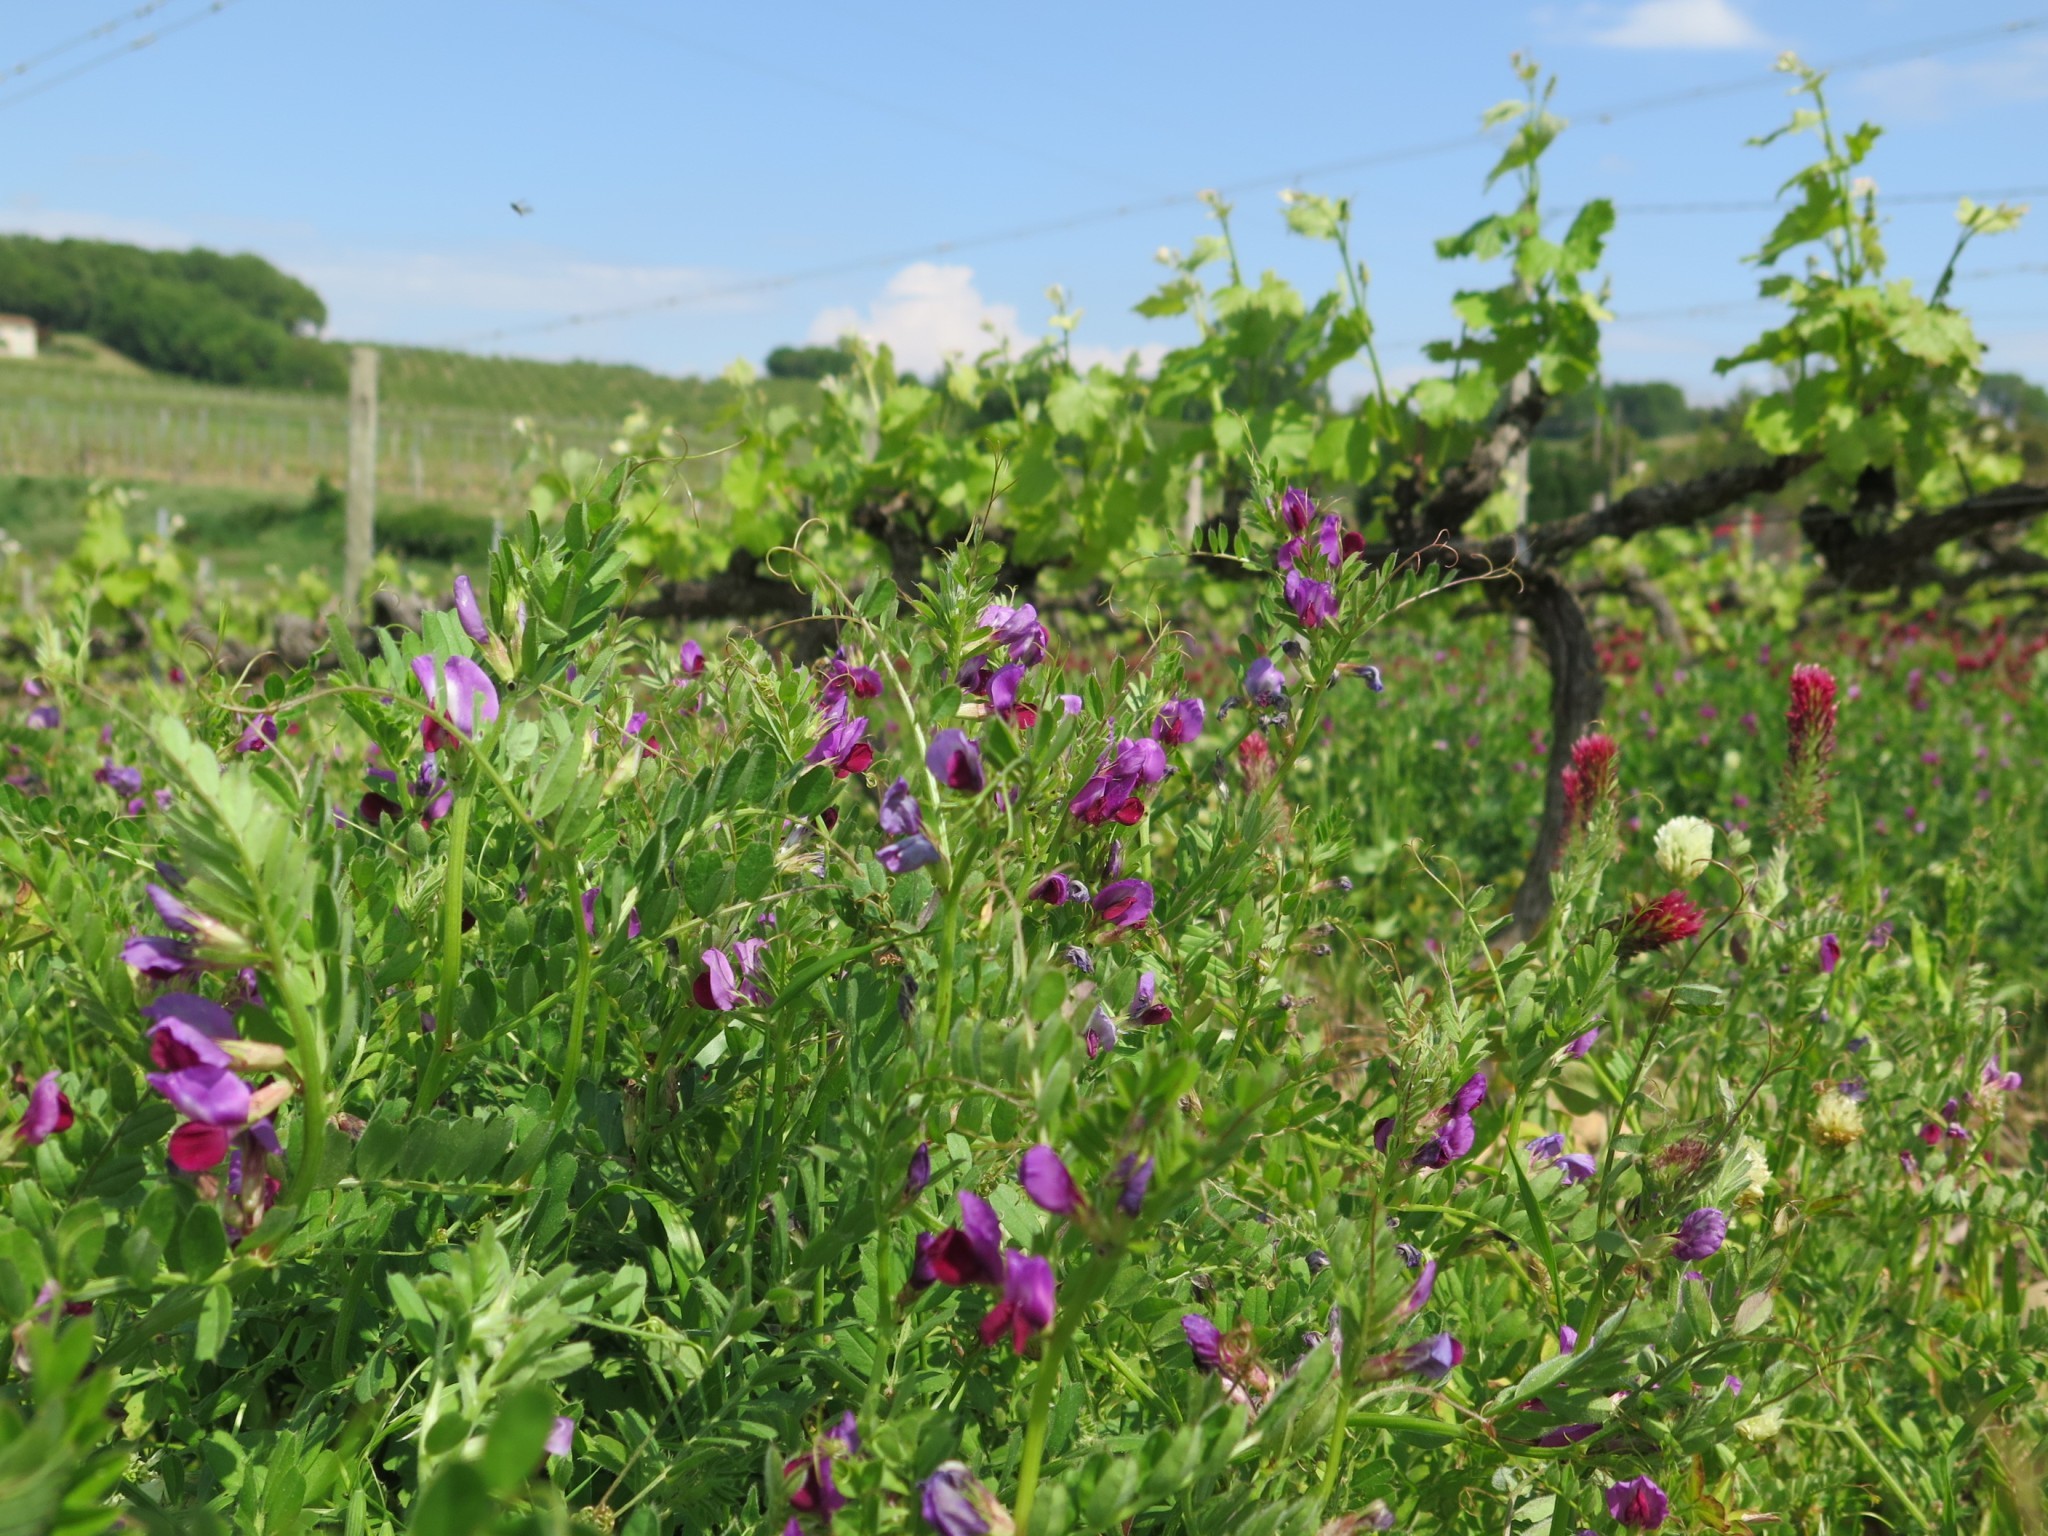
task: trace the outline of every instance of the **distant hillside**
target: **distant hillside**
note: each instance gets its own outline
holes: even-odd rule
[[[25,314],[46,331],[81,333],[154,371],[213,383],[331,392],[342,389],[346,373],[330,348],[311,338],[326,322],[326,308],[314,291],[253,254],[226,255],[203,249],[172,253],[101,241],[0,237],[0,311]]]
[[[522,415],[617,422],[638,405],[687,429],[709,424],[732,397],[732,387],[722,381],[664,375],[639,366],[582,361],[552,362],[402,346],[380,346],[380,398],[397,405],[455,407]],[[767,380],[769,391],[785,403],[803,405],[815,398],[815,385],[804,379]],[[348,344],[330,343],[343,356]]]

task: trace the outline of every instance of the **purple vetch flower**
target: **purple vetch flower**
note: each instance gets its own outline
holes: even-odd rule
[[[1412,1161],[1418,1166],[1426,1168],[1441,1168],[1471,1153],[1477,1135],[1470,1115],[1461,1114],[1452,1116],[1430,1141],[1414,1154]]]
[[[1597,1173],[1597,1159],[1589,1153],[1567,1153],[1556,1159],[1556,1165],[1560,1171],[1562,1186],[1569,1187],[1591,1178]]]
[[[237,753],[258,753],[269,749],[276,741],[278,734],[278,726],[274,716],[268,712],[257,714],[248,724],[231,747]]]
[[[1094,965],[1091,957],[1085,949],[1077,945],[1069,945],[1062,952],[1062,961],[1082,975],[1093,975]]]
[[[1874,950],[1881,950],[1889,944],[1894,932],[1894,924],[1889,920],[1881,920],[1872,927],[1866,939],[1866,946]]]
[[[1148,1157],[1141,1159],[1134,1153],[1126,1155],[1119,1163],[1114,1176],[1120,1185],[1117,1207],[1124,1215],[1135,1218],[1140,1214],[1143,1201],[1155,1168],[1155,1159]]]
[[[1314,629],[1335,618],[1338,612],[1338,599],[1332,584],[1309,577],[1297,569],[1287,572],[1284,581],[1284,596],[1304,629]]]
[[[1365,682],[1369,690],[1374,693],[1384,693],[1385,683],[1381,669],[1375,664],[1356,664],[1351,669],[1356,676]]]
[[[473,585],[466,574],[459,574],[455,577],[453,589],[453,605],[461,628],[472,642],[483,646],[490,637]]]
[[[1869,1098],[1867,1079],[1859,1077],[1839,1081],[1836,1085],[1837,1091],[1845,1098],[1857,1103],[1867,1102]]]
[[[1823,974],[1832,974],[1838,966],[1841,956],[1841,946],[1836,934],[1831,932],[1822,934],[1818,942],[1818,952],[1819,968]]]
[[[1611,1518],[1624,1527],[1653,1530],[1662,1526],[1668,1514],[1668,1496],[1648,1474],[1612,1484],[1606,1491],[1606,1500]]]
[[[113,789],[119,794],[132,797],[139,794],[142,788],[143,776],[140,767],[119,765],[109,756],[93,775],[94,781]]]
[[[1083,1032],[1083,1041],[1088,1059],[1093,1060],[1104,1051],[1114,1048],[1119,1038],[1119,1031],[1114,1019],[1099,1003],[1093,1010]]]
[[[18,1137],[25,1146],[36,1147],[50,1136],[70,1128],[75,1120],[72,1104],[59,1086],[60,1073],[53,1069],[37,1080],[28,1097],[28,1104],[16,1129]]]
[[[956,1197],[961,1211],[961,1223],[932,1236],[929,1242],[921,1244],[920,1261],[925,1264],[934,1280],[956,1287],[978,1284],[1000,1285],[1005,1277],[1001,1225],[994,1211],[983,1198],[971,1191],[961,1190]]]
[[[189,1121],[220,1128],[241,1127],[250,1119],[252,1095],[248,1084],[229,1067],[206,1064],[197,1064],[162,1073],[147,1074],[146,1081]]]
[[[1437,1261],[1432,1258],[1423,1263],[1410,1293],[1395,1311],[1398,1318],[1412,1317],[1426,1305],[1431,1298],[1438,1271]]]
[[[425,653],[413,658],[410,666],[431,707],[440,711],[445,693],[446,713],[430,715],[421,723],[422,740],[428,751],[458,748],[481,727],[498,719],[500,706],[496,690],[488,675],[471,658],[460,656],[439,657]]]
[[[1020,692],[1026,676],[1026,668],[1021,662],[1010,662],[995,671],[989,679],[987,697],[990,708],[999,718],[1027,729],[1036,723],[1038,711],[1032,706],[1020,701]]]
[[[1170,1006],[1157,1001],[1157,980],[1155,971],[1146,970],[1141,972],[1128,1013],[1131,1022],[1143,1025],[1157,1025],[1170,1021],[1173,1015]]]
[[[853,773],[864,772],[874,761],[875,753],[873,747],[862,739],[868,731],[869,721],[865,716],[830,723],[819,741],[804,758],[806,764],[831,764],[835,778],[844,778]]]
[[[566,1415],[556,1415],[544,1445],[545,1455],[560,1457],[572,1454],[576,1419]]]
[[[55,730],[61,728],[62,718],[59,708],[51,703],[31,708],[26,718],[26,724],[29,729],[40,730]]]
[[[898,839],[924,831],[920,807],[911,793],[907,780],[900,776],[882,793],[879,819],[883,832]]]
[[[1598,1423],[1575,1423],[1557,1427],[1540,1436],[1535,1444],[1543,1448],[1561,1448],[1575,1444],[1597,1433],[1600,1427]]]
[[[1372,1130],[1372,1139],[1376,1152],[1385,1154],[1396,1122],[1393,1116],[1382,1116],[1375,1120]]]
[[[1088,888],[1064,873],[1056,872],[1046,875],[1026,893],[1032,898],[1056,906],[1065,905],[1069,900],[1084,901],[1088,899]]]
[[[680,643],[678,653],[678,670],[683,676],[693,678],[701,676],[706,668],[706,657],[701,645],[693,639],[685,639]]]
[[[171,890],[152,882],[145,882],[145,893],[158,912],[160,920],[174,933],[191,938],[198,934],[201,919],[198,913]]]
[[[129,939],[123,946],[121,953],[123,962],[143,975],[157,979],[167,979],[190,974],[202,968],[190,945],[176,938],[157,936],[137,936]]]
[[[1732,1395],[1740,1396],[1744,1389],[1744,1384],[1738,1376],[1728,1373],[1724,1378],[1724,1386]]]
[[[1558,1340],[1560,1354],[1573,1354],[1576,1350],[1579,1338],[1578,1331],[1568,1325],[1561,1325],[1558,1330]]]
[[[1718,1252],[1725,1240],[1728,1224],[1725,1214],[1716,1208],[1706,1207],[1691,1212],[1682,1221],[1672,1252],[1674,1257],[1684,1261],[1703,1260]]]
[[[1101,920],[1122,930],[1142,926],[1152,913],[1155,902],[1154,892],[1150,883],[1142,879],[1128,878],[1112,883],[1095,896],[1092,903]]]
[[[929,1185],[932,1175],[932,1166],[930,1144],[922,1141],[911,1155],[904,1182],[903,1197],[906,1201],[914,1200]]]
[[[2008,1093],[2019,1091],[2023,1085],[2023,1075],[2016,1070],[2002,1070],[2002,1057],[1995,1055],[1982,1069],[1981,1080],[1986,1087]]]
[[[1070,716],[1076,716],[1082,713],[1086,703],[1079,694],[1059,694],[1057,698],[1065,715]]]
[[[583,922],[587,935],[594,937],[597,930],[596,908],[601,888],[594,886],[583,891],[581,899]]]
[[[1574,1038],[1565,1048],[1564,1053],[1569,1059],[1583,1059],[1597,1042],[1601,1033],[1600,1028],[1595,1027]]]
[[[899,875],[937,863],[940,858],[939,851],[929,838],[921,834],[915,834],[876,849],[875,858],[890,875]]]
[[[1007,1331],[1011,1338],[1014,1353],[1021,1355],[1032,1337],[1050,1327],[1055,1313],[1056,1280],[1049,1260],[1013,1249],[1006,1251],[1002,1298],[981,1321],[979,1332],[983,1345],[991,1345]]]
[[[1156,717],[1152,735],[1163,746],[1185,745],[1199,737],[1205,725],[1206,707],[1199,698],[1182,698],[1168,703]]]
[[[1206,1316],[1196,1313],[1184,1314],[1180,1323],[1198,1369],[1208,1372],[1220,1371],[1222,1363],[1223,1336],[1220,1329]]]
[[[1564,1153],[1564,1136],[1560,1133],[1552,1133],[1529,1140],[1524,1145],[1524,1150],[1533,1165],[1541,1167],[1550,1165]]]
[[[985,786],[986,779],[979,747],[957,728],[950,728],[935,733],[926,754],[927,767],[938,781],[945,786],[971,795],[980,793]]]
[[[925,1524],[939,1536],[990,1536],[999,1521],[1004,1532],[1011,1529],[1010,1517],[985,1486],[959,1460],[941,1463],[920,1486],[921,1511]]]
[[[1075,1211],[1082,1203],[1081,1192],[1057,1152],[1049,1145],[1039,1144],[1025,1150],[1020,1165],[1019,1176],[1022,1187],[1035,1204],[1049,1213],[1066,1215]]]
[[[1395,1245],[1396,1254],[1406,1268],[1413,1270],[1418,1269],[1423,1261],[1421,1251],[1413,1244],[1402,1242]]]
[[[1124,864],[1124,846],[1121,838],[1112,838],[1102,867],[1101,878],[1105,883],[1113,881],[1122,875]]]
[[[989,603],[977,618],[980,625],[991,631],[996,644],[1007,647],[1009,659],[1027,666],[1034,665],[1043,657],[1048,636],[1044,626],[1039,622],[1035,606],[1029,603],[1013,607],[998,603]]]
[[[1433,1335],[1397,1353],[1393,1360],[1400,1370],[1417,1375],[1430,1382],[1440,1381],[1462,1362],[1465,1352],[1462,1343],[1448,1332]]]
[[[1254,661],[1245,674],[1245,686],[1251,702],[1257,707],[1270,708],[1278,704],[1284,696],[1287,680],[1281,669],[1268,658],[1262,657]]]
[[[1285,527],[1298,536],[1307,532],[1314,515],[1313,503],[1306,492],[1296,487],[1287,487],[1283,493],[1278,508],[1278,513]]]
[[[1456,1090],[1446,1107],[1447,1113],[1452,1117],[1469,1116],[1485,1098],[1488,1086],[1487,1074],[1482,1071],[1472,1075]]]
[[[699,972],[693,982],[693,996],[699,1007],[714,1011],[730,1011],[738,1006],[741,996],[736,976],[729,958],[723,950],[714,948],[703,951],[700,956],[704,969]]]

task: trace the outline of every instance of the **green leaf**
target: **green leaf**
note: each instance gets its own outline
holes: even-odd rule
[[[232,1296],[225,1284],[213,1284],[205,1288],[196,1322],[195,1343],[195,1357],[201,1361],[211,1361],[217,1358],[228,1334],[233,1312]]]
[[[526,1482],[540,1465],[557,1410],[553,1392],[536,1384],[518,1388],[499,1399],[499,1407],[488,1432],[479,1467],[487,1489],[502,1499]]]

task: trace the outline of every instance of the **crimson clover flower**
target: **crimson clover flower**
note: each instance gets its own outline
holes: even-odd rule
[[[1602,733],[1590,733],[1573,742],[1570,764],[1562,771],[1561,778],[1565,799],[1565,819],[1567,827],[1575,830],[1587,822],[1597,807],[1609,801],[1617,789],[1618,745],[1612,737]]]
[[[1070,1215],[1083,1204],[1080,1189],[1056,1151],[1050,1145],[1038,1144],[1026,1150],[1020,1162],[1019,1180],[1029,1198],[1042,1209],[1053,1214]]]
[[[453,606],[461,628],[470,640],[479,645],[487,643],[490,637],[474,587],[466,574],[457,574],[453,587]]]
[[[1086,901],[1089,897],[1088,887],[1062,872],[1055,872],[1045,876],[1028,891],[1028,896],[1054,906],[1061,906],[1070,901]]]
[[[830,763],[835,777],[842,779],[853,773],[864,772],[873,763],[875,756],[874,748],[864,740],[870,722],[865,716],[831,722],[820,740],[804,758],[806,764]]]
[[[1414,1154],[1412,1161],[1416,1166],[1433,1169],[1445,1167],[1471,1153],[1476,1138],[1473,1120],[1466,1113],[1451,1116],[1438,1132]]]
[[[1141,927],[1152,913],[1155,902],[1153,887],[1143,879],[1127,878],[1108,885],[1092,899],[1092,904],[1101,920],[1121,929]]]
[[[1823,974],[1831,974],[1836,970],[1841,958],[1841,946],[1837,935],[1833,933],[1824,933],[1818,941],[1818,952],[1819,968]]]
[[[702,675],[706,668],[706,657],[701,645],[693,639],[685,639],[680,643],[678,653],[678,670],[683,676],[694,678]]]
[[[1285,597],[1303,628],[1314,629],[1337,617],[1339,606],[1335,588],[1329,583],[1314,579],[1297,570],[1286,573],[1284,584]]]
[[[1035,606],[1029,603],[1014,607],[992,602],[982,610],[977,622],[991,632],[996,643],[1007,648],[1009,659],[1027,666],[1034,665],[1043,657],[1048,636],[1045,627],[1039,622]]]
[[[999,717],[1022,728],[1034,726],[1038,717],[1035,707],[1021,702],[1018,697],[1026,675],[1026,667],[1020,662],[1011,662],[996,670],[989,680],[987,697],[990,707]]]
[[[1119,1030],[1114,1020],[1103,1006],[1096,1004],[1083,1031],[1083,1041],[1088,1059],[1093,1060],[1105,1050],[1113,1049],[1119,1038]]]
[[[1146,970],[1141,972],[1128,1013],[1131,1022],[1146,1025],[1156,1025],[1171,1021],[1172,1015],[1171,1007],[1157,1001],[1157,980],[1155,971]]]
[[[1704,1207],[1689,1213],[1682,1221],[1672,1251],[1673,1257],[1683,1261],[1703,1260],[1718,1252],[1724,1243],[1728,1228],[1728,1220],[1723,1212],[1713,1207]]]
[[[1298,535],[1306,532],[1314,516],[1314,504],[1306,492],[1296,487],[1288,487],[1281,496],[1278,509],[1278,515],[1285,526],[1292,532]]]
[[[1162,708],[1154,723],[1153,738],[1164,746],[1184,745],[1200,737],[1206,721],[1206,707],[1200,698],[1182,698],[1170,702]]]
[[[1652,1530],[1659,1528],[1668,1516],[1668,1495],[1648,1474],[1617,1482],[1606,1490],[1606,1500],[1611,1518],[1624,1527]]]
[[[1427,1304],[1432,1294],[1438,1271],[1437,1261],[1433,1258],[1424,1261],[1409,1294],[1396,1310],[1396,1317],[1405,1319],[1413,1316]]]
[[[1622,924],[1620,953],[1623,958],[1657,950],[1695,938],[1703,927],[1703,915],[1700,908],[1682,891],[1674,890],[1649,902],[1637,901]]]
[[[432,708],[439,709],[445,689],[446,715],[431,714],[421,721],[422,739],[427,751],[458,748],[482,726],[498,719],[500,702],[489,676],[471,658],[455,655],[442,658],[427,653],[413,658],[410,666]]]
[[[113,789],[120,795],[131,796],[139,794],[142,788],[143,776],[140,767],[118,765],[112,757],[107,757],[93,775],[94,781]]]
[[[1003,1298],[984,1316],[978,1332],[984,1345],[991,1345],[1007,1331],[1011,1338],[1014,1353],[1021,1355],[1030,1339],[1051,1326],[1055,1311],[1056,1280],[1049,1260],[1013,1248],[1004,1254]]]
[[[53,1069],[40,1077],[30,1091],[28,1105],[17,1127],[17,1134],[24,1145],[31,1147],[38,1146],[50,1136],[68,1129],[74,1124],[75,1118],[71,1103],[60,1087],[60,1073]]]
[[[1786,717],[1790,739],[1789,754],[1794,765],[1824,766],[1832,752],[1838,716],[1836,700],[1837,684],[1832,674],[1819,665],[1804,664],[1794,667],[1790,678],[1789,701]]]
[[[903,1198],[906,1202],[916,1199],[929,1184],[932,1176],[931,1144],[927,1141],[919,1144],[910,1157],[904,1183]]]
[[[949,1461],[940,1464],[920,1486],[920,1509],[926,1525],[939,1536],[989,1536],[999,1528],[1007,1534],[1013,1527],[1008,1513],[963,1462]]]
[[[1155,1159],[1151,1157],[1140,1158],[1133,1152],[1125,1156],[1118,1164],[1114,1176],[1120,1185],[1116,1206],[1124,1215],[1135,1218],[1140,1214],[1144,1198],[1155,1169]]]
[[[1284,672],[1270,658],[1260,657],[1253,661],[1245,675],[1245,685],[1248,697],[1255,706],[1266,708],[1277,706],[1284,697],[1287,681]]]
[[[278,725],[274,716],[268,712],[256,714],[231,747],[238,754],[259,753],[269,749],[278,737]]]
[[[949,728],[935,733],[926,753],[927,768],[942,785],[971,795],[980,793],[985,786],[986,779],[979,747],[957,728]]]
[[[981,1196],[963,1189],[956,1197],[961,1211],[961,1223],[919,1242],[919,1261],[934,1281],[957,1287],[978,1284],[1001,1285],[1005,1276],[1001,1225],[994,1211]]]

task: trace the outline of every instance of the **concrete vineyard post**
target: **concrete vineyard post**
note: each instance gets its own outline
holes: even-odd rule
[[[342,601],[344,612],[352,618],[357,614],[373,555],[377,434],[377,351],[369,346],[352,348],[349,396],[349,445]]]

